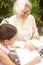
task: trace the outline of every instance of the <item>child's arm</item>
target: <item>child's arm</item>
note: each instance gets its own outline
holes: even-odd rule
[[[15,59],[13,55],[10,54],[8,55],[10,59],[14,62],[15,62]]]
[[[6,53],[4,51],[0,50],[0,60],[6,65],[15,65],[15,63],[13,63]]]
[[[18,60],[15,59],[14,55],[10,54],[8,55],[13,62],[17,65],[20,65]]]
[[[40,62],[41,61],[41,57],[39,56],[36,57],[31,61],[24,65],[34,65]]]

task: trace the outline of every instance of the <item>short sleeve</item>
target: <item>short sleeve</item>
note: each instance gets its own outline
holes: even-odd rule
[[[7,19],[3,19],[1,23],[2,24],[7,23],[5,24],[9,23],[8,19],[10,18],[5,18]]]

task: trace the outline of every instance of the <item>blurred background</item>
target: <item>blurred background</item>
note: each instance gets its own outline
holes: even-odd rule
[[[32,8],[33,6],[31,14],[35,17],[37,28],[38,26],[38,30],[40,35],[43,35],[43,0],[30,0],[32,4]],[[0,0],[0,22],[5,18],[12,16],[14,13],[13,12],[13,8],[14,2],[17,0]]]

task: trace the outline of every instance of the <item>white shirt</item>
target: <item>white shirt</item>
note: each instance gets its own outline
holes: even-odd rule
[[[2,23],[6,22],[4,21],[6,20],[11,24],[15,26],[17,28],[18,32],[17,40],[20,41],[27,41],[32,38],[33,35],[37,35],[38,34],[35,21],[34,17],[31,15],[28,16],[26,20],[25,18],[25,21],[21,20],[15,15],[11,16],[11,17],[3,20]]]

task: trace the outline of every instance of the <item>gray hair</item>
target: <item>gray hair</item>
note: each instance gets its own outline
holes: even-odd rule
[[[13,8],[16,14],[20,15],[21,14],[23,10],[25,5],[27,5],[31,8],[29,9],[32,9],[32,6],[29,0],[16,0],[16,2],[14,4],[14,8]]]

